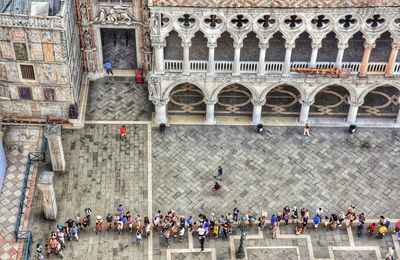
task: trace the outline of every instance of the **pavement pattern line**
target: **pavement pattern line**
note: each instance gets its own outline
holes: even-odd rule
[[[297,254],[298,258],[298,260],[300,260],[300,254],[299,247],[297,246],[263,246],[259,247],[245,247],[245,260],[248,260],[247,252],[250,248],[250,250],[267,249],[296,249]]]
[[[340,247],[342,246],[336,247],[330,247],[332,246],[328,247],[330,258],[332,260],[334,260],[335,259],[333,250],[334,251],[375,251],[376,255],[378,260],[381,260],[382,258],[379,247],[373,246],[359,247],[361,246],[347,247]]]
[[[153,199],[152,194],[152,140],[151,136],[152,132],[151,125],[147,123],[147,155],[148,165],[147,169],[148,173],[148,215],[151,220],[153,215],[152,208],[152,203]],[[153,259],[153,232],[151,232],[151,234],[149,238],[148,239],[148,250],[149,254],[148,259],[151,260]]]
[[[352,231],[351,226],[348,226],[347,229],[348,234],[349,238],[350,245],[351,247],[355,247],[355,243]]]

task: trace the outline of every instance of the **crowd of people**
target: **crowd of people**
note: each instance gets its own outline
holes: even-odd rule
[[[63,250],[66,246],[66,241],[74,240],[79,241],[79,232],[86,232],[92,228],[94,233],[99,236],[104,231],[102,225],[106,224],[106,231],[113,231],[119,234],[126,232],[134,233],[136,246],[140,246],[143,239],[149,237],[152,231],[162,234],[166,247],[170,247],[170,238],[178,242],[183,242],[186,231],[197,235],[203,252],[205,239],[226,238],[233,232],[235,225],[242,224],[251,226],[256,225],[261,231],[268,227],[271,231],[272,239],[276,239],[280,225],[294,224],[294,233],[299,235],[307,231],[311,223],[314,230],[321,228],[333,231],[344,225],[352,227],[357,219],[357,233],[360,238],[365,234],[381,239],[387,234],[392,225],[390,219],[381,216],[377,223],[371,223],[366,227],[364,213],[356,214],[354,205],[350,206],[345,214],[342,210],[337,214],[326,214],[322,208],[318,208],[311,219],[311,211],[306,208],[298,210],[295,206],[291,209],[287,206],[268,217],[267,210],[262,210],[259,215],[252,212],[243,214],[237,207],[227,214],[217,215],[213,213],[208,217],[202,213],[195,220],[191,215],[187,218],[172,210],[163,215],[159,209],[151,221],[146,215],[143,219],[140,215],[133,216],[129,211],[125,211],[123,205],[119,204],[114,214],[109,213],[104,218],[100,215],[96,216],[94,225],[91,227],[91,219],[92,211],[89,207],[84,210],[84,216],[76,215],[75,219],[69,219],[64,223],[57,225],[57,230],[51,232],[49,242],[43,246],[38,243],[36,249],[37,259],[42,260],[46,256],[53,254],[63,257]],[[400,242],[400,220],[394,224],[393,233],[397,235]],[[394,259],[389,253],[386,260]]]

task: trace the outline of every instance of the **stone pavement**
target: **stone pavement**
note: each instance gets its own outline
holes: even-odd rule
[[[86,112],[86,120],[123,120],[127,121],[150,120],[153,109],[152,103],[148,99],[147,84],[136,84],[134,78],[116,77],[107,77],[105,78],[90,82],[88,100]]]
[[[57,221],[48,221],[43,219],[41,203],[38,189],[36,189],[32,207],[30,226],[33,233],[34,243],[48,243],[50,232],[56,229],[56,225],[64,222],[70,218],[75,219],[76,214],[80,213],[82,217],[85,207],[91,207],[94,217],[99,214],[105,217],[107,213],[114,213],[119,203],[123,204],[126,210],[130,210],[133,215],[139,214],[144,217],[147,213],[147,125],[127,125],[127,132],[129,136],[127,142],[122,142],[118,139],[119,125],[89,125],[80,130],[63,130],[62,138],[67,165],[66,173],[55,173],[54,184],[58,208]],[[143,259],[147,253],[147,247],[145,243],[142,247],[135,247],[134,242],[134,237],[132,233],[120,235],[114,233],[106,234],[96,237],[91,229],[85,234],[81,234],[80,242],[69,242],[64,252],[65,259]]]
[[[153,183],[154,213],[158,208],[165,212],[172,209],[186,216],[212,212],[217,214],[229,212],[236,206],[243,211],[249,210],[260,213],[264,207],[269,211],[277,211],[287,205],[308,208],[313,212],[320,206],[329,213],[345,210],[353,203],[358,212],[364,212],[368,218],[376,218],[382,215],[395,218],[400,216],[397,193],[400,185],[397,174],[400,170],[400,136],[398,130],[378,129],[357,129],[355,136],[349,136],[345,129],[337,128],[311,128],[311,137],[303,137],[301,128],[269,127],[261,134],[256,133],[254,127],[218,126],[178,126],[174,125],[163,134],[153,130],[153,176],[157,176]],[[210,195],[218,165],[224,168],[226,176],[222,182],[222,194],[218,196]]]
[[[5,126],[3,129],[5,133],[5,149],[7,161],[7,170],[2,191],[0,195],[0,260],[17,259],[18,250],[22,250],[21,244],[16,243],[15,232],[15,228],[25,172],[28,153],[40,151],[42,129],[38,127],[27,127]],[[37,166],[32,164],[31,169],[29,182],[36,177]],[[25,195],[28,197],[32,190],[29,185]],[[25,202],[29,203],[31,199],[27,198]],[[24,215],[22,218],[22,226],[24,223]],[[27,211],[24,212],[29,215]]]

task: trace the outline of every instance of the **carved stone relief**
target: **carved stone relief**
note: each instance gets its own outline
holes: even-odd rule
[[[88,30],[84,30],[83,36],[84,40],[84,47],[87,51],[88,50],[92,48],[91,39],[91,35],[89,31]]]
[[[41,83],[63,84],[67,84],[68,82],[68,68],[64,68],[60,66],[52,64],[43,64],[38,68],[39,74],[38,78]]]
[[[14,46],[15,58],[18,60],[28,60],[28,54],[27,50],[26,45],[25,43],[18,43],[14,42],[13,45]]]
[[[64,45],[56,44],[53,46],[54,48],[55,61],[65,61],[67,60],[67,56],[66,49]]]
[[[11,45],[11,43],[9,42],[4,41],[0,41],[0,52],[2,53],[2,57],[6,59],[14,59],[14,56],[13,51]]]
[[[121,24],[125,24],[129,25],[133,22],[137,22],[134,18],[132,14],[128,11],[126,7],[122,7],[122,6],[117,5],[110,8],[111,9],[101,8],[99,11],[94,21],[95,23],[108,24],[114,24],[116,25]]]
[[[28,38],[30,42],[39,43],[41,42],[41,32],[38,30],[28,30]]]
[[[4,81],[8,80],[7,73],[6,64],[4,63],[0,63],[0,80],[6,80]]]
[[[161,101],[161,91],[160,78],[156,77],[151,77],[150,81],[148,85],[149,99],[150,100],[156,103]]]
[[[84,25],[85,24],[88,22],[88,11],[87,4],[85,3],[81,3],[80,6],[81,21]]]
[[[7,41],[9,40],[8,29],[6,28],[0,28],[0,41]]]

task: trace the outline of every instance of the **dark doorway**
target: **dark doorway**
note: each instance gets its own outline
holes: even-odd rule
[[[101,28],[102,47],[103,57],[103,62],[110,61],[114,69],[136,69],[137,67],[136,47],[135,34],[135,30],[131,29],[115,29]]]

